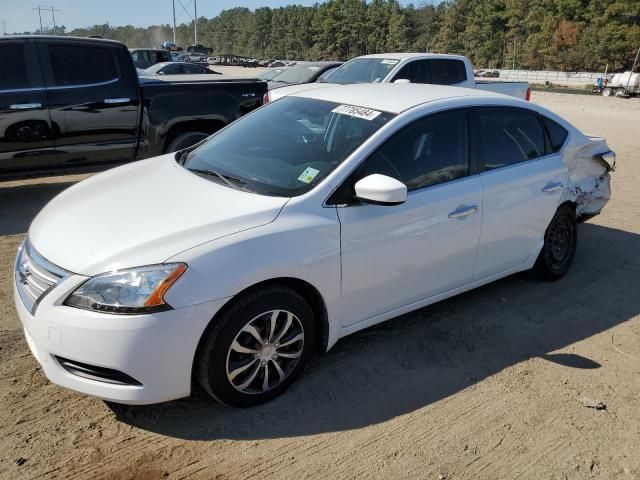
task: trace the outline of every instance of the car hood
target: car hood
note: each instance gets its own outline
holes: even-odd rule
[[[269,82],[269,95],[271,101],[281,98],[288,95],[310,90],[335,86],[337,85],[335,84],[320,82],[293,85],[287,86],[280,88],[273,88],[271,85],[277,82]]]
[[[175,162],[173,153],[152,159],[137,162],[96,175],[71,187],[52,200],[37,216],[30,227],[29,238],[34,248],[47,259],[62,268],[78,274],[91,275],[123,268],[160,263],[181,252],[200,244],[273,222],[289,198],[264,196],[233,189],[189,172]]]

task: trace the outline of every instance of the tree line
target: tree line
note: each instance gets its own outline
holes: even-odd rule
[[[438,3],[402,6],[397,0],[330,0],[310,7],[295,5],[277,8],[262,7],[253,11],[242,7],[225,10],[213,18],[198,17],[198,42],[211,47],[217,54],[230,53],[249,57],[308,60],[335,59],[345,60],[363,54],[404,51],[455,53],[469,56],[476,67],[602,71],[607,63],[612,71],[630,68],[636,51],[640,45],[640,0],[451,0]],[[145,27],[97,25],[68,32],[73,35],[98,35],[122,41],[131,47],[158,47],[163,40],[173,40],[173,29],[168,25]],[[193,23],[178,25],[176,34],[178,46],[193,43]]]

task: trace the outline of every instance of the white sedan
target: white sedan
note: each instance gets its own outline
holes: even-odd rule
[[[415,84],[373,84],[331,87],[299,93],[264,106],[188,150],[112,169],[75,185],[51,201],[35,219],[17,257],[15,272],[15,302],[30,348],[52,383],[116,402],[136,404],[156,403],[189,395],[195,378],[212,397],[229,406],[250,406],[270,400],[290,387],[314,349],[327,350],[345,335],[531,267],[550,280],[566,274],[576,251],[577,221],[599,213],[608,200],[612,153],[602,139],[588,138],[558,116],[534,104],[478,90]]]

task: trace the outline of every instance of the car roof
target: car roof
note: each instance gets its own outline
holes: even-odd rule
[[[502,100],[511,98],[496,93],[480,90],[458,87],[424,84],[417,84],[379,83],[377,84],[362,84],[344,85],[306,90],[289,95],[291,96],[322,100],[343,104],[354,105],[372,109],[394,113],[399,113],[421,104],[448,98],[470,97],[488,99]]]
[[[41,40],[43,41],[52,40],[72,43],[81,41],[83,42],[104,43],[121,46],[125,46],[123,43],[115,40],[98,38],[90,37],[68,36],[44,35],[7,35],[5,36],[0,36],[0,41],[30,40]]]
[[[399,52],[397,53],[384,53],[372,54],[361,56],[355,58],[373,58],[388,59],[401,60],[424,57],[425,58],[437,58],[448,59],[467,60],[467,58],[461,55],[431,53],[409,52]]]

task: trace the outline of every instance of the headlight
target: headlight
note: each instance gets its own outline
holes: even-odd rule
[[[146,313],[172,309],[164,300],[164,294],[186,270],[187,266],[181,263],[173,264],[164,264],[121,270],[96,276],[88,280],[77,288],[65,301],[65,305],[90,310],[108,313],[129,314]]]

